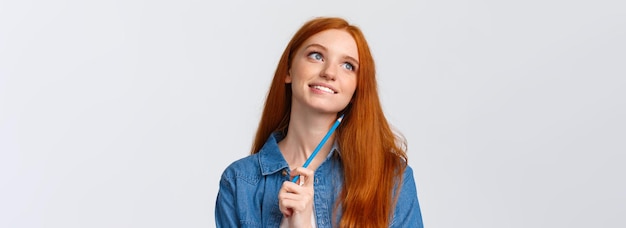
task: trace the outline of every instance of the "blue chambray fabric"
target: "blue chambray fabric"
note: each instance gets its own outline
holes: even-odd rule
[[[259,152],[236,161],[227,167],[221,177],[219,191],[217,197],[215,212],[215,219],[217,227],[279,227],[282,217],[278,204],[278,192],[284,181],[289,181],[289,168],[278,147],[278,142],[285,137],[280,133],[275,131],[268,139]],[[314,198],[315,217],[319,228],[332,227],[332,221],[338,221],[342,213],[336,213],[336,219],[332,219],[334,206],[343,182],[343,170],[339,152],[336,142],[326,159],[315,171]],[[423,227],[421,213],[412,169],[408,166],[403,175],[404,182],[401,188],[390,227]]]

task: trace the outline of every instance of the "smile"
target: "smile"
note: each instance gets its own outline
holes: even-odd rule
[[[308,87],[315,89],[331,94],[336,94],[337,92],[332,89],[331,88],[320,85],[311,85]]]

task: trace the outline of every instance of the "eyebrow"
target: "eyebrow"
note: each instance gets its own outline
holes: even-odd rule
[[[328,49],[322,45],[315,43],[305,46],[304,50],[305,49],[307,49],[311,47],[315,47],[323,49],[325,51],[329,50]],[[344,58],[353,61],[357,66],[359,65],[359,61],[358,61],[354,58],[348,55],[345,55]]]

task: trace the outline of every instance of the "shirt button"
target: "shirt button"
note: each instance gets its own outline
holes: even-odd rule
[[[282,173],[283,176],[286,176],[287,175],[287,171],[285,170],[283,170]]]

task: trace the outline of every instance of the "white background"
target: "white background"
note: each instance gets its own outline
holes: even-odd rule
[[[624,164],[626,160],[626,4],[618,0],[585,1],[545,0],[515,1],[454,0],[371,3],[360,1],[237,1],[219,2],[180,0],[174,1],[123,0],[91,1],[4,1],[0,1],[0,227],[214,227],[214,208],[220,174],[229,163],[248,154],[269,84],[279,57],[291,36],[304,22],[316,16],[340,16],[361,27],[369,41],[376,61],[383,105],[389,120],[409,141],[409,164],[414,168],[425,227],[626,227],[626,188]]]

